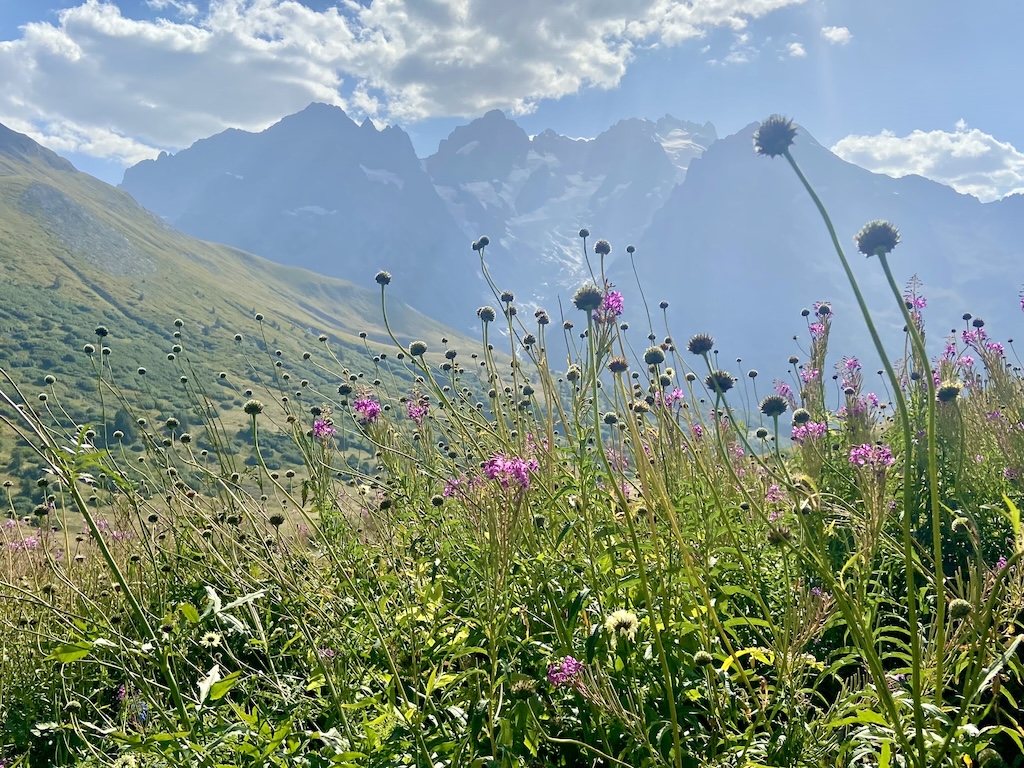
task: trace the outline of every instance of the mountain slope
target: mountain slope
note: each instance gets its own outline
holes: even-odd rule
[[[206,390],[214,403],[243,420],[240,407],[250,390],[263,399],[287,396],[315,404],[337,395],[338,378],[303,360],[302,352],[309,348],[319,360],[317,335],[325,333],[342,364],[357,370],[373,365],[367,357],[382,350],[395,351],[381,322],[380,292],[273,263],[229,247],[198,241],[174,231],[124,193],[74,169],[72,165],[20,135],[0,127],[0,362],[30,394],[51,373],[76,418],[98,418],[94,364],[101,363],[122,386],[139,394],[145,407],[186,420],[183,377]],[[459,343],[457,334],[395,300],[389,301],[389,321],[404,343],[422,337],[438,350],[441,336]],[[110,354],[90,358],[81,351],[86,343],[110,348]],[[394,371],[412,387],[411,374],[400,364]],[[109,335],[98,338],[92,329],[104,325]],[[298,393],[300,379],[309,380],[308,388]],[[139,366],[147,368],[144,378],[136,372]],[[184,348],[173,355],[174,343]]]
[[[870,355],[870,340],[827,232],[811,200],[786,162],[757,156],[750,145],[756,123],[736,134],[718,141],[690,165],[685,181],[675,188],[638,244],[636,262],[651,301],[670,300],[679,336],[704,330],[717,336],[725,362],[742,355],[746,363],[779,370],[798,348],[790,339],[796,333],[806,349],[808,330],[798,311],[818,300],[832,301],[836,312],[831,348],[834,359],[844,354]],[[1017,246],[1024,238],[1024,197],[987,204],[920,177],[889,178],[846,163],[801,130],[792,152],[827,207],[862,288],[891,349],[902,355],[902,317],[877,261],[857,253],[853,237],[865,223],[877,219],[891,220],[901,231],[902,241],[889,259],[898,282],[918,275],[929,306],[924,312],[932,346],[940,351],[941,340],[966,312],[983,314],[995,336],[1012,336],[1019,322],[1017,294],[1024,279]],[[626,286],[634,285],[631,272],[622,269],[614,276]]]
[[[474,276],[458,273],[468,247],[422,169],[408,136],[396,126],[378,131],[369,120],[358,126],[338,108],[316,103],[257,134],[231,129],[174,154],[143,162],[127,170],[120,187],[179,230],[195,237],[225,243],[281,263],[303,267],[322,274],[357,281],[369,279],[380,268],[394,273],[393,293],[419,307],[434,309],[433,316],[461,323],[480,302],[463,295],[480,291]]]

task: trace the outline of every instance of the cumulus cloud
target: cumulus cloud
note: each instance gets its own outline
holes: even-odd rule
[[[210,0],[203,11],[189,0],[146,0],[158,18],[132,18],[111,0],[85,0],[60,12],[55,23],[37,22],[23,26],[20,38],[0,43],[0,122],[27,124],[30,134],[52,145],[131,162],[160,148],[175,149],[230,126],[258,130],[315,100],[339,105],[358,115],[380,120],[412,121],[435,116],[474,116],[494,107],[526,114],[542,99],[556,99],[588,88],[616,88],[639,47],[674,46],[703,36],[711,27],[725,27],[740,35],[749,20],[807,0],[626,0],[617,3],[589,0],[496,2],[492,0],[371,0],[340,0],[337,6],[318,11],[297,0]]]
[[[1024,154],[1011,145],[977,129],[970,129],[962,119],[953,132],[917,130],[901,138],[889,130],[873,136],[850,135],[839,141],[831,150],[846,160],[873,171],[896,177],[915,174],[946,184],[962,193],[974,195],[984,202],[995,200],[1014,193],[1024,193]]]
[[[788,57],[800,58],[805,57],[807,54],[805,47],[799,42],[792,42],[787,45],[786,50]]]
[[[850,42],[853,36],[848,28],[844,26],[826,26],[821,29],[821,35],[828,43],[839,45],[845,45]]]

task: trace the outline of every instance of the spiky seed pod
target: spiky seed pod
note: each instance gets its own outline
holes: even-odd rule
[[[819,305],[817,310],[817,314],[821,317],[826,317],[832,314],[832,310],[830,305],[824,302]]]
[[[594,253],[598,255],[608,255],[611,251],[611,244],[606,240],[601,240],[595,241],[594,248]]]
[[[949,613],[950,619],[955,621],[964,619],[970,616],[973,612],[973,606],[969,601],[959,598],[951,601],[949,605]]]
[[[95,328],[95,333],[98,337],[102,338],[107,336],[109,332],[105,326],[100,325]]]
[[[944,382],[939,388],[936,396],[938,401],[944,403],[950,403],[956,400],[960,393],[962,388],[959,382]]]
[[[608,370],[615,374],[623,373],[628,370],[629,366],[628,360],[624,357],[620,356],[612,357],[607,364]]]
[[[285,521],[285,516],[281,513],[274,513],[269,516],[269,522],[273,527],[277,528],[281,526]]]
[[[760,427],[756,430],[755,435],[758,439],[763,440],[768,437],[768,430],[763,427]]]
[[[179,328],[183,327],[184,323],[183,322],[180,318],[176,318],[174,321],[173,325],[177,328]]]
[[[513,302],[515,297],[513,292],[505,290],[500,295],[500,300],[505,303],[509,303]]]
[[[409,354],[414,357],[421,356],[426,353],[428,348],[426,343],[422,341],[416,341],[411,343],[409,349]]]
[[[244,404],[243,409],[246,414],[254,417],[263,412],[264,406],[261,401],[254,399],[250,399]]]
[[[496,317],[496,312],[492,307],[488,306],[478,308],[477,312],[477,316],[485,323],[493,322]]]
[[[172,417],[165,420],[165,427],[170,430],[176,429],[181,425],[178,419]]]
[[[83,346],[83,350],[85,354],[90,355],[94,354],[95,350],[94,345],[88,343]]]
[[[710,335],[701,333],[702,334],[696,334],[690,338],[687,344],[688,351],[695,355],[703,355],[713,350],[715,344],[714,340]]]
[[[713,655],[703,649],[695,653],[693,657],[694,662],[697,667],[706,667],[712,665],[714,661]]]
[[[389,272],[382,270],[375,275],[375,282],[383,287],[391,283],[392,276]]]
[[[581,287],[577,290],[573,298],[573,302],[577,309],[584,312],[593,312],[600,308],[604,298],[602,291],[595,285],[589,284]]]
[[[811,420],[811,415],[809,411],[803,408],[797,408],[793,413],[792,420],[794,424],[800,425],[805,424]]]
[[[645,363],[651,366],[658,365],[664,362],[665,358],[664,350],[657,346],[651,346],[646,349],[643,358]]]
[[[754,135],[754,147],[757,154],[769,157],[775,157],[785,154],[794,141],[797,131],[791,120],[776,114],[770,116],[762,122]]]
[[[568,369],[566,373],[566,379],[571,382],[577,382],[581,377],[581,369],[576,365],[571,365]]]
[[[865,225],[854,238],[859,251],[868,257],[889,254],[900,241],[899,232],[895,226],[887,221],[876,220]]]
[[[705,379],[705,385],[714,392],[723,394],[734,386],[736,382],[736,378],[726,371],[722,370],[716,370],[709,374]]]
[[[785,398],[777,394],[771,394],[762,399],[759,407],[762,414],[770,418],[777,418],[783,414],[788,408],[788,403]]]
[[[589,230],[585,228],[581,228],[578,233],[580,238],[586,238],[590,236],[590,234]]]

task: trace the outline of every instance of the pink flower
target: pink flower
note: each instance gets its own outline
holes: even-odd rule
[[[483,474],[493,480],[498,480],[501,486],[507,488],[511,485],[517,485],[524,490],[529,488],[530,480],[529,473],[537,471],[539,467],[538,461],[532,459],[527,460],[517,457],[508,457],[504,454],[499,453],[493,455],[483,466]]]
[[[316,439],[325,441],[335,435],[336,431],[331,422],[326,419],[315,419],[313,427],[313,434]]]
[[[800,377],[805,384],[816,379],[820,376],[820,370],[811,368],[801,370]]]
[[[864,444],[850,448],[849,460],[850,464],[863,467],[868,466],[878,469],[891,466],[896,462],[889,447],[884,445]]]
[[[794,442],[801,443],[808,439],[819,437],[827,434],[828,430],[827,424],[823,422],[808,422],[805,424],[799,425],[793,428],[791,438]]]
[[[414,421],[417,425],[421,425],[430,408],[425,400],[410,400],[407,404],[407,414],[410,419]]]
[[[576,659],[572,656],[566,656],[561,660],[550,665],[548,671],[548,680],[553,686],[558,687],[569,684],[575,683],[579,675],[584,668],[584,664]]]
[[[362,424],[371,424],[375,422],[382,410],[381,404],[371,398],[359,398],[353,404],[353,409],[360,417]]]

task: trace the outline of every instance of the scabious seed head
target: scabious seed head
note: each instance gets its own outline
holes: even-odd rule
[[[263,412],[264,406],[261,401],[254,399],[250,399],[244,404],[243,409],[246,414],[254,417]]]
[[[762,122],[754,135],[754,147],[757,154],[769,157],[775,157],[785,154],[794,141],[797,131],[791,120],[776,114],[769,117]]]
[[[889,254],[900,241],[899,232],[895,226],[887,221],[876,220],[865,225],[854,238],[859,251],[868,257]]]
[[[626,248],[627,253],[631,255],[636,252],[636,247],[632,245],[628,245]]]
[[[763,427],[759,427],[755,432],[755,436],[759,439],[763,440],[768,437],[769,431]]]
[[[426,343],[422,341],[416,341],[411,343],[409,349],[409,354],[414,357],[421,356],[426,353],[428,348]]]
[[[949,381],[944,383],[938,388],[936,397],[939,402],[948,403],[955,401],[960,394],[962,388],[960,382]]]
[[[581,228],[578,233],[580,238],[586,238],[590,236],[590,231],[586,228]]]
[[[389,272],[382,270],[375,275],[375,282],[383,287],[391,283],[392,276]]]
[[[762,399],[760,406],[760,411],[766,416],[770,418],[777,418],[783,414],[788,408],[788,402],[784,397],[778,394],[771,394]]]
[[[615,356],[610,359],[607,365],[608,369],[613,373],[623,373],[628,370],[629,364],[627,358],[620,356]]]
[[[92,355],[95,351],[94,345],[88,343],[83,346],[83,351],[88,355]]]
[[[486,248],[489,244],[489,236],[482,236],[477,240],[478,250]]]
[[[105,326],[100,325],[95,328],[95,333],[97,336],[102,338],[107,336],[109,332]]]
[[[706,651],[701,650],[694,653],[693,659],[696,666],[701,667],[711,666],[714,662],[714,659],[712,655]]]
[[[794,424],[802,425],[808,423],[811,419],[811,415],[809,411],[803,408],[797,408],[793,413],[792,420]]]
[[[507,290],[500,293],[500,300],[504,303],[509,303],[513,302],[515,297],[513,292]]]
[[[658,365],[664,362],[665,358],[664,350],[663,350],[658,346],[652,346],[647,348],[643,356],[644,362],[648,365]]]
[[[736,378],[729,372],[722,370],[715,370],[705,378],[705,385],[711,390],[717,393],[723,393],[731,389],[736,384]]]
[[[574,295],[573,302],[577,309],[584,312],[592,312],[600,308],[604,300],[604,294],[596,285],[588,284],[579,288]]]
[[[955,621],[967,618],[973,613],[973,605],[968,601],[962,598],[958,598],[951,601],[949,607],[949,613],[950,619]]]
[[[496,312],[492,307],[488,306],[478,308],[477,312],[477,316],[485,323],[493,322],[496,317]]]
[[[713,350],[715,344],[714,339],[710,335],[701,333],[702,334],[696,334],[690,338],[687,344],[688,351],[695,355],[703,355]]]
[[[595,241],[594,248],[594,253],[598,255],[608,255],[611,251],[611,244],[606,240],[601,240]]]

